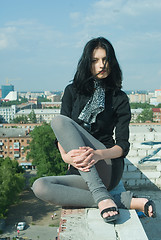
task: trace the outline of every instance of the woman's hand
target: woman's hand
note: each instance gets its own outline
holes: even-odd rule
[[[72,165],[79,170],[86,172],[90,170],[88,169],[93,165],[94,161],[95,160],[92,160],[93,153],[91,153],[91,149],[80,148],[78,149],[72,150],[67,153],[65,158],[68,163]]]
[[[58,145],[62,158],[63,159],[65,163],[71,164],[71,165],[79,170],[86,172],[90,171],[90,169],[97,161],[101,159],[100,155],[99,154],[99,150],[95,150],[89,147],[80,147],[79,149],[75,149],[68,152],[65,152],[65,151],[60,144],[59,142]]]
[[[74,163],[76,164],[76,168],[81,168],[81,171],[83,168],[83,171],[89,171],[92,166],[98,162],[101,158],[99,154],[99,150],[95,150],[89,147],[80,147],[79,149],[80,151],[84,151],[86,152],[82,152],[82,154],[78,157],[74,157]]]

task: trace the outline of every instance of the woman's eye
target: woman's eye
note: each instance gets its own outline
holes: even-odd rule
[[[103,63],[106,63],[106,58],[104,58],[103,61]]]
[[[96,59],[92,59],[92,63],[96,62],[97,60]]]

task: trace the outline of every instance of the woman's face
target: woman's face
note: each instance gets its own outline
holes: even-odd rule
[[[110,71],[108,62],[106,62],[106,52],[104,48],[99,47],[99,48],[94,49],[92,56],[92,62],[91,71],[93,76],[97,75],[96,78],[101,79],[106,78],[110,73]]]

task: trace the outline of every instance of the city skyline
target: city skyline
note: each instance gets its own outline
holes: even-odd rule
[[[93,0],[77,2],[73,0],[66,1],[66,0],[55,1],[51,0],[43,1],[37,1],[7,0],[0,2],[0,57],[1,65],[0,84],[5,86],[6,82],[14,85],[16,91],[52,91],[56,90],[60,91],[64,90],[65,86],[72,80],[85,43],[93,37],[103,36],[110,40],[115,49],[117,57],[123,72],[123,90],[153,90],[161,88],[161,57],[158,53],[161,46],[161,25],[160,21],[161,9],[161,2],[157,0],[130,1],[126,0]]]

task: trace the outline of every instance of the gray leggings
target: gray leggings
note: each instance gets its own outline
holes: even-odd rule
[[[67,206],[88,207],[92,207],[97,206],[100,201],[111,198],[114,200],[118,207],[125,208],[129,208],[130,206],[132,195],[129,191],[118,194],[112,196],[107,190],[111,180],[111,176],[112,168],[110,159],[106,159],[100,161],[95,165],[90,168],[90,172],[86,172],[80,171],[80,175],[53,176],[40,178],[35,181],[32,188],[36,196],[42,200],[51,202],[56,205]],[[82,146],[89,146],[95,149],[104,149],[106,148],[101,142],[96,139],[84,129],[71,119],[65,116],[61,115],[53,118],[51,125],[54,132],[58,140],[63,148],[67,152],[73,149],[77,149]]]

